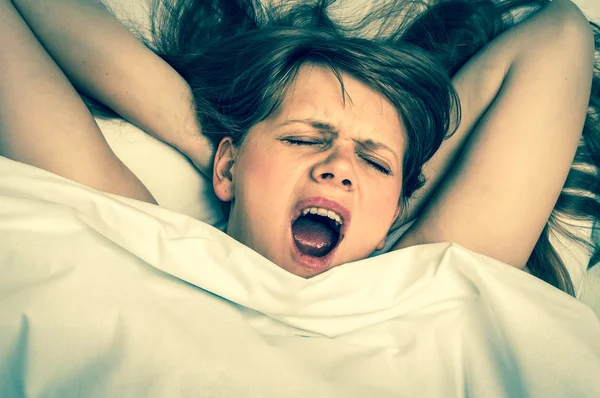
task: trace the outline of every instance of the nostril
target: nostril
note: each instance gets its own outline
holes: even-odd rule
[[[336,178],[334,174],[332,173],[326,172],[320,174],[320,179],[324,181],[331,180],[335,180]],[[343,179],[341,182],[342,185],[347,188],[351,188],[352,184],[351,180],[347,179]]]

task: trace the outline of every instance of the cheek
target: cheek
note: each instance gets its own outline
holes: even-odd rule
[[[286,219],[289,201],[293,190],[291,172],[289,162],[279,156],[276,151],[265,147],[249,146],[238,160],[238,166],[239,173],[236,173],[235,192],[236,209],[245,222],[253,230],[246,232],[262,236],[269,236],[278,232]]]
[[[370,204],[371,214],[373,214],[373,219],[377,221],[378,227],[387,231],[394,219],[398,206],[400,195],[400,184],[397,183],[393,184],[385,184],[388,186],[381,186],[384,184],[377,184],[369,190],[370,196],[368,201]]]
[[[247,152],[240,159],[239,167],[240,171],[239,178],[240,186],[246,193],[251,192],[258,194],[262,194],[264,200],[268,200],[269,196],[281,191],[290,180],[290,163],[280,156],[275,148],[270,149],[268,148],[255,146],[249,147]],[[236,188],[238,183],[236,180]]]
[[[281,156],[275,148],[262,147],[258,148],[249,147],[249,152],[240,155],[237,167],[239,171],[235,176],[235,203],[230,222],[235,222],[237,234],[235,238],[265,257],[278,264],[282,263],[286,258],[285,250],[289,236],[291,205],[296,187],[295,183],[298,179],[297,171],[294,171],[293,162]]]

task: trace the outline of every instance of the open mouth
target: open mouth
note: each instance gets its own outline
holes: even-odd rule
[[[351,220],[351,213],[341,204],[321,196],[312,196],[298,202],[293,211],[291,219],[290,237],[296,272],[298,276],[311,277],[326,271],[332,267],[334,257],[348,230]]]
[[[323,258],[332,252],[337,246],[342,239],[341,229],[343,222],[342,218],[336,213],[330,210],[314,207],[303,209],[297,219],[292,222],[292,235],[295,243],[298,249],[301,253],[312,257]]]

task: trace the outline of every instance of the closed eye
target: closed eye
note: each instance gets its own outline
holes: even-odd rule
[[[285,138],[280,138],[280,142],[281,141],[293,146],[307,146],[322,145],[326,143],[321,140],[293,137],[287,137]],[[379,172],[385,175],[390,175],[392,174],[390,170],[376,161],[372,160],[370,157],[359,154],[359,157],[369,166],[373,168]]]
[[[317,140],[313,140],[296,138],[282,138],[281,141],[287,143],[291,145],[299,146],[303,146],[318,145],[322,144],[322,142]]]
[[[369,158],[361,156],[361,159],[369,165],[378,171],[386,175],[391,175],[391,172],[387,167],[383,166],[377,162],[374,161]]]

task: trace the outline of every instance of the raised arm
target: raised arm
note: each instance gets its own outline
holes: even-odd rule
[[[0,0],[0,155],[45,169],[96,189],[154,203],[154,198],[137,178],[114,154],[106,142],[93,118],[72,85],[40,44],[10,0]]]
[[[462,104],[463,117],[456,134],[456,142],[468,136],[468,141],[458,160],[416,222],[394,248],[400,248],[419,244],[446,241],[456,242],[470,249],[520,268],[525,265],[561,191],[578,145],[585,119],[592,80],[594,47],[593,36],[586,19],[576,6],[566,0],[555,0],[534,16],[499,36],[468,62],[453,79]],[[443,156],[432,161],[427,172],[433,173],[444,164]]]
[[[212,166],[212,150],[210,141],[201,135],[192,104],[190,89],[183,78],[159,57],[147,48],[96,0],[54,0],[50,1],[28,0],[12,0],[16,7],[49,53],[75,86],[84,93],[106,105],[122,116],[148,133],[178,149],[189,156],[203,173],[208,173]]]

